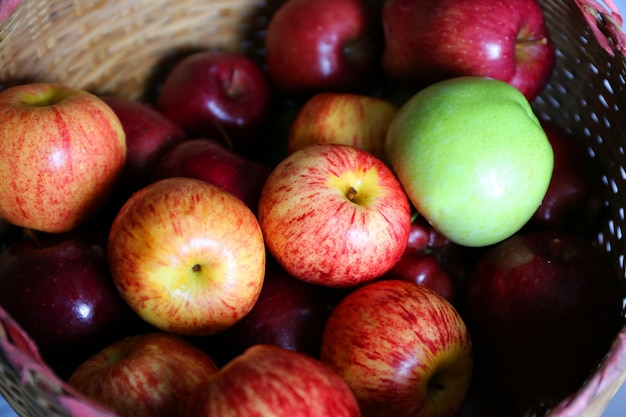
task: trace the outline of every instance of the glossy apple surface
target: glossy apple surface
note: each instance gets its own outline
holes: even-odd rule
[[[423,85],[458,76],[483,76],[505,81],[522,91],[528,100],[535,98],[551,77],[555,62],[555,50],[545,23],[542,9],[537,0],[429,0],[416,2],[411,0],[390,0],[384,3],[382,18],[385,36],[385,48],[382,59],[384,71],[393,78]]]
[[[174,65],[169,71],[158,94],[156,106],[168,118],[183,128],[189,137],[210,137],[230,143],[235,150],[243,152],[257,151],[265,146],[259,133],[265,129],[273,110],[273,100],[271,88],[264,72],[257,62],[239,53],[204,51],[190,55]]]
[[[256,213],[262,188],[271,171],[269,167],[259,162],[247,158],[240,154],[235,152],[216,140],[210,139],[188,139],[174,147],[162,156],[155,164],[151,178],[155,180],[171,177],[187,177],[199,179],[213,184],[231,193],[242,200],[252,210]]]
[[[69,386],[104,406],[121,417],[140,417],[181,416],[194,389],[218,369],[210,357],[183,338],[167,333],[154,332],[130,336],[111,343],[79,365],[67,380]]]
[[[274,85],[285,94],[291,97],[304,97],[325,91],[348,92],[360,92],[372,87],[375,77],[379,74],[382,34],[379,22],[379,17],[367,1],[355,0],[292,0],[284,3],[273,15],[267,26],[265,45],[268,72]]]
[[[422,90],[400,108],[389,129],[387,139],[387,152],[395,172],[416,209],[441,233],[453,242],[467,246],[485,246],[499,242],[521,229],[528,221],[540,205],[547,191],[553,170],[553,152],[545,133],[524,96],[515,88],[505,82],[479,77],[461,77],[434,84]]]
[[[155,108],[147,103],[122,97],[109,95],[100,97],[115,113],[119,119],[125,132],[127,153],[122,186],[133,191],[147,184],[147,180],[156,161],[164,153],[176,144],[182,142],[186,137],[182,128],[168,119]]]
[[[282,267],[293,276],[311,283],[335,287],[350,287],[372,280],[388,270],[398,261],[406,245],[411,220],[410,205],[402,187],[390,169],[381,161],[368,152],[351,146],[335,144],[322,144],[303,148],[284,159],[271,173],[264,186],[259,204],[258,215],[267,248]]]
[[[127,303],[147,322],[162,330],[179,334],[202,336],[219,332],[231,326],[248,313],[256,301],[262,286],[265,269],[265,249],[262,233],[255,215],[240,199],[212,184],[192,178],[175,177],[156,181],[132,195],[113,221],[108,240],[108,258],[114,282]]]
[[[597,248],[573,235],[553,230],[543,230],[518,234],[494,246],[479,259],[469,280],[464,303],[465,318],[474,342],[476,358],[476,376],[491,394],[512,397],[518,404],[531,405],[554,404],[581,386],[607,352],[623,323],[622,306],[625,293],[622,281],[614,268]]]
[[[17,226],[53,233],[66,232],[83,223],[98,212],[112,193],[121,175],[126,159],[125,135],[121,123],[113,111],[99,98],[85,91],[58,84],[37,83],[15,86],[0,92],[0,119],[4,121],[0,126],[0,181],[0,217]]]
[[[360,413],[358,405],[350,389],[342,379],[318,360],[297,352],[271,345],[255,345],[223,367],[195,390],[184,417],[235,416],[293,417],[297,416],[318,417],[360,417]]]
[[[451,416],[455,416],[466,396],[472,374],[473,358],[470,335],[459,313],[443,298],[427,287],[400,280],[385,280],[369,283],[351,292],[338,304],[327,321],[322,339],[321,360],[343,378],[351,388],[360,404],[363,416]]]
[[[386,100],[371,96],[356,94],[326,92],[317,94],[306,101],[300,109],[295,119],[292,123],[287,144],[289,154],[306,146],[324,143],[335,143],[354,146],[369,152],[385,162],[385,144],[387,129],[399,107]]]
[[[62,235],[40,235],[36,240],[26,237],[12,243],[0,253],[0,305],[16,320],[35,342],[46,359],[61,372],[60,354],[67,356],[82,355],[98,348],[124,327],[133,314],[116,290],[109,271],[106,255],[106,236],[100,237],[94,234],[86,234],[72,231]]]

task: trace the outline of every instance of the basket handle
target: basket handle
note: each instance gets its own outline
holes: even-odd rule
[[[600,46],[612,56],[618,53],[622,55],[626,55],[626,35],[622,28],[623,19],[613,0],[602,0],[602,2],[595,0],[575,0],[576,5],[578,6]]]

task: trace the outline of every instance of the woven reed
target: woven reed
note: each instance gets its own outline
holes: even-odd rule
[[[0,25],[0,87],[20,83],[41,81],[60,82],[98,93],[115,94],[132,98],[141,97],[155,75],[154,69],[171,56],[181,52],[207,48],[244,51],[252,56],[262,57],[263,27],[281,0],[181,0],[173,1],[151,0],[114,1],[74,0],[23,0],[10,17]],[[624,225],[626,201],[626,117],[622,114],[626,105],[626,63],[614,40],[609,39],[608,51],[600,45],[592,30],[597,25],[601,32],[611,33],[610,20],[599,14],[590,27],[578,5],[591,2],[580,0],[541,0],[558,53],[557,69],[548,87],[533,104],[539,117],[553,121],[580,137],[603,169],[602,180],[607,192],[607,216],[598,229],[595,238],[626,280]],[[8,317],[0,315],[0,392],[21,416],[98,416],[108,415],[71,391],[41,363],[34,348],[23,340],[15,324]],[[626,377],[626,328],[615,341],[613,348],[600,368],[577,393],[566,399],[550,413],[550,417],[599,416]],[[587,10],[587,16],[594,16],[593,10]]]

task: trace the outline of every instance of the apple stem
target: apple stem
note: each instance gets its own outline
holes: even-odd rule
[[[534,39],[518,39],[518,43],[517,41],[516,47],[525,47],[533,45],[542,45],[547,44],[548,40],[546,37],[542,37],[544,38]]]
[[[194,266],[193,264],[192,271],[195,272],[200,272],[202,268],[200,264],[195,264]]]
[[[29,228],[24,228],[23,231],[26,237],[28,238],[40,248],[43,248],[44,246],[38,238],[33,230]]]
[[[220,123],[216,121],[215,125],[225,143],[226,143],[226,147],[231,151],[234,151],[234,146],[232,141],[230,137],[223,127]]]
[[[352,186],[350,186],[346,194],[346,198],[347,196],[348,200],[353,201],[356,196],[358,192],[356,188]]]

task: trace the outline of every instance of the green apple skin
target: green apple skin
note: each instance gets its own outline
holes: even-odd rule
[[[456,243],[467,246],[476,247],[491,245],[507,238],[523,227],[540,205],[547,191],[554,165],[553,151],[547,137],[529,103],[520,91],[504,82],[487,78],[469,76],[450,79],[427,86],[403,104],[390,124],[387,139],[387,152],[394,170],[414,206],[437,230]]]

